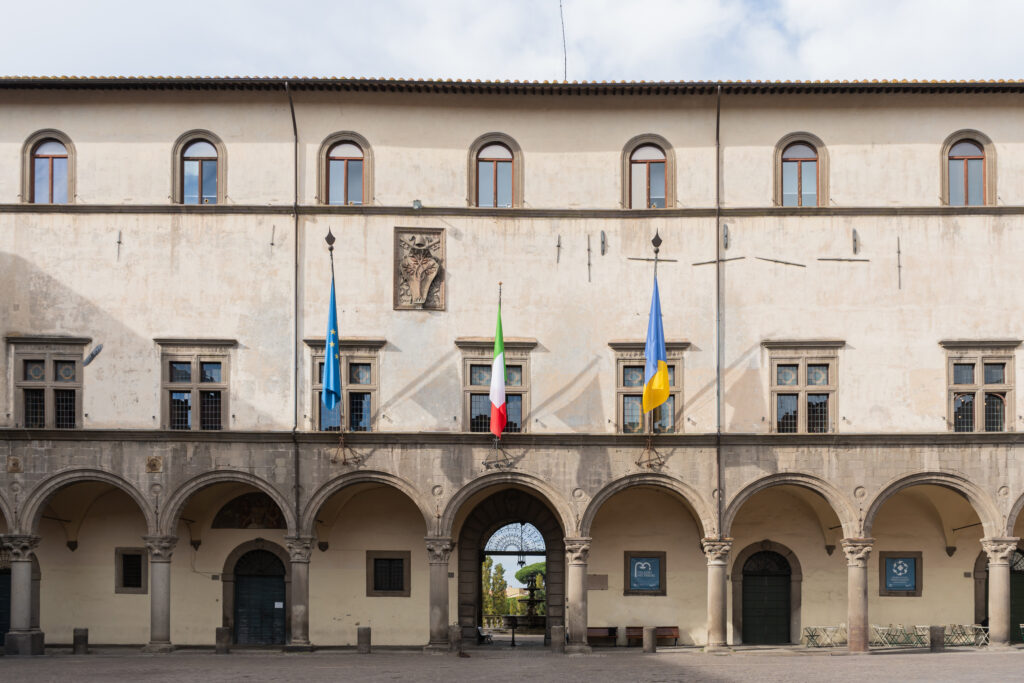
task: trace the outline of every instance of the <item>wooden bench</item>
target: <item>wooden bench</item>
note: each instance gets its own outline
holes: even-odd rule
[[[679,633],[679,626],[657,626],[655,630],[656,641],[671,639],[673,640],[673,645],[678,645]],[[627,646],[635,645],[638,646],[642,644],[643,638],[643,627],[636,626],[634,627],[626,627],[626,634]]]
[[[617,627],[587,627],[587,640],[588,644],[607,643],[614,647],[617,641]]]

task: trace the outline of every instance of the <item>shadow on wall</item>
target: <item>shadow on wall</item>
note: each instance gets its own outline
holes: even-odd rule
[[[84,427],[159,429],[160,392],[159,348],[152,338],[142,337],[128,325],[21,256],[0,251],[0,291],[5,292],[4,313],[0,318],[0,339],[12,334],[78,336],[90,337],[93,341],[83,349],[86,354],[96,345],[103,344],[103,350],[83,372],[83,399]],[[123,261],[91,276],[101,279],[114,300],[123,304],[145,308],[160,305],[172,311],[176,308],[173,289],[160,290],[160,300],[140,299],[136,287],[140,278],[118,277],[118,271],[128,273],[130,266]],[[231,412],[245,414],[253,424],[274,424],[274,416],[257,411],[237,390],[231,394]],[[0,372],[0,425],[12,427],[18,422],[13,405],[8,403],[12,393],[7,385],[10,375]],[[0,347],[0,362],[8,368],[13,346],[4,342]],[[87,416],[106,403],[110,409],[109,415]],[[174,334],[173,329],[163,328],[155,334]],[[55,268],[60,268],[61,255],[54,256]],[[173,324],[173,316],[167,316],[168,324]],[[247,350],[240,343],[236,351]]]

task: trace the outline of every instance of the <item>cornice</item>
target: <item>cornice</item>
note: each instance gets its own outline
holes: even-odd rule
[[[461,349],[477,350],[482,349],[493,349],[495,341],[493,337],[460,337],[455,339],[455,345]],[[503,337],[504,347],[509,350],[527,351],[531,351],[538,345],[538,340],[534,338],[512,337]]]
[[[939,345],[946,349],[954,350],[973,349],[1008,349],[1015,348],[1021,345],[1022,340],[1014,339],[980,339],[976,340],[964,339],[957,340],[943,340],[939,341]]]
[[[386,345],[386,339],[382,338],[358,337],[338,337],[338,343],[340,348],[366,348],[379,349]],[[326,342],[325,337],[311,337],[302,339],[305,345],[314,348],[323,348]]]
[[[838,349],[844,347],[846,343],[845,340],[831,339],[766,339],[761,342],[762,346],[768,349]]]
[[[30,335],[8,334],[4,339],[9,344],[15,345],[20,344],[37,344],[68,345],[83,346],[92,342],[92,338],[88,337],[79,337],[59,335]]]
[[[195,346],[218,347],[237,347],[238,341],[234,339],[220,338],[205,338],[164,337],[152,339],[155,343],[161,346]]]
[[[642,340],[613,340],[607,343],[609,347],[618,352],[633,352],[645,350],[646,342]],[[691,346],[691,342],[687,340],[665,340],[666,351],[685,351]]]

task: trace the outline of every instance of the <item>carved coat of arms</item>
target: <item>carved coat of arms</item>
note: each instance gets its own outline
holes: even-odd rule
[[[420,228],[395,228],[395,241],[394,304],[395,309],[416,309],[443,310],[445,306],[444,275],[445,255],[443,229]]]

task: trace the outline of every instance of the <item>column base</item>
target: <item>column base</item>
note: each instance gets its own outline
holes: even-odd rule
[[[6,656],[33,655],[44,655],[44,633],[39,630],[30,630],[28,631],[11,631],[6,634],[4,644],[4,648]]]
[[[163,654],[173,652],[175,648],[173,644],[168,642],[162,643],[156,642],[158,643],[151,642],[142,648],[142,653],[152,653]]]
[[[309,642],[302,643],[294,642],[284,646],[283,651],[286,652],[311,652],[315,650],[315,647]]]
[[[573,643],[565,644],[564,653],[568,655],[591,654],[592,650],[591,646],[585,644]]]

